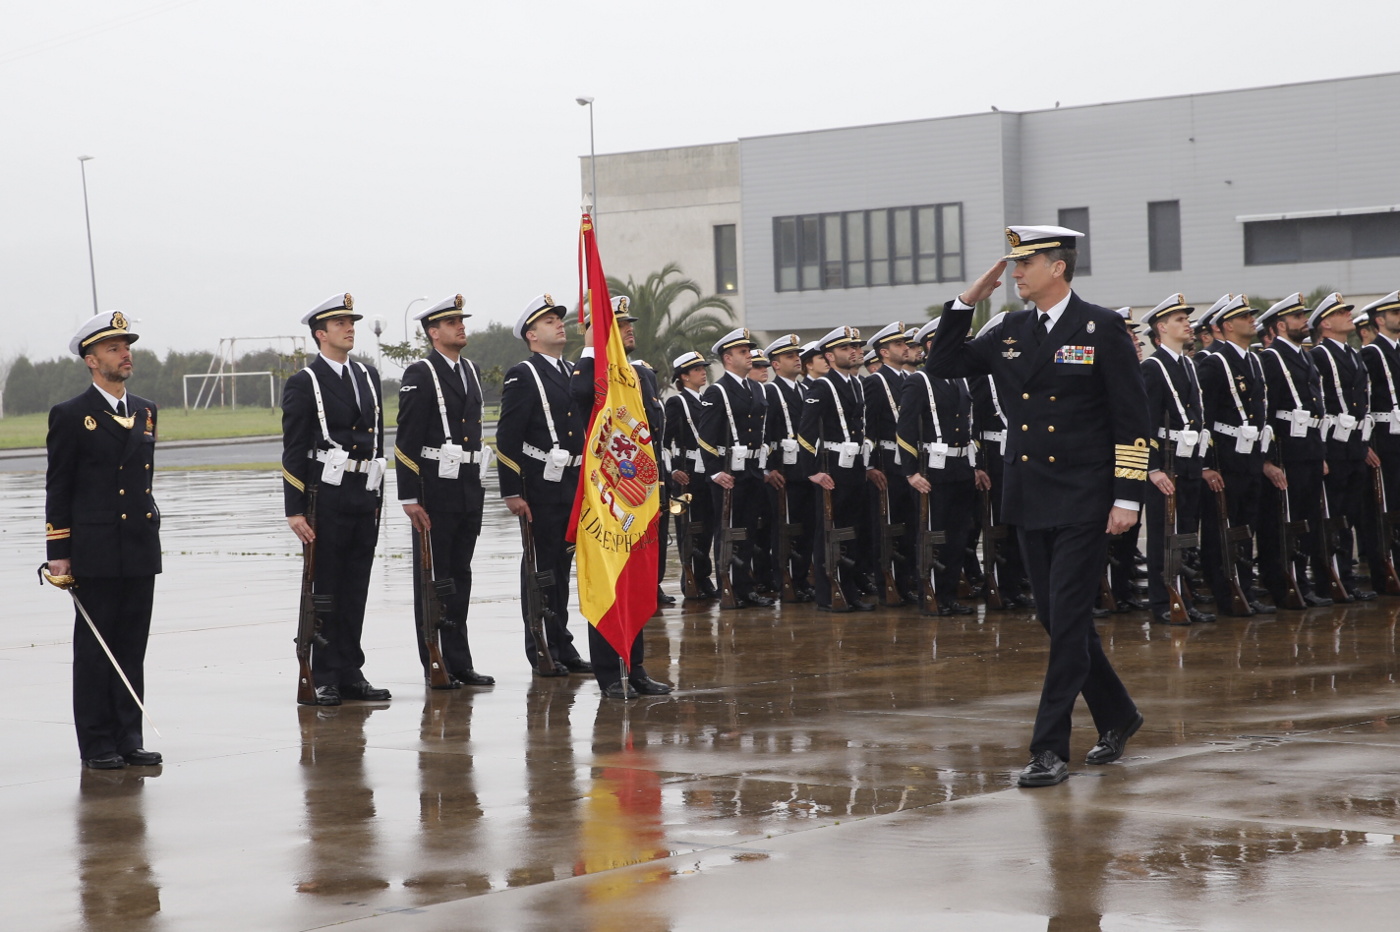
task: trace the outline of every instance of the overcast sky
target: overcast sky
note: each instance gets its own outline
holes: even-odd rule
[[[512,321],[534,294],[575,294],[580,155],[588,152],[588,117],[574,97],[594,96],[599,153],[733,140],[748,136],[986,111],[1036,109],[1394,71],[1393,7],[1379,2],[1078,2],[1056,6],[809,0],[683,3],[438,0],[165,0],[0,0],[0,362],[23,351],[35,359],[58,356],[92,307],[78,155],[86,155],[99,307],[126,311],[150,349],[215,349],[219,338],[300,334],[299,316],[332,293],[350,291],[362,312],[388,320],[387,338],[401,339],[404,306],[415,297],[464,293],[478,323]]]

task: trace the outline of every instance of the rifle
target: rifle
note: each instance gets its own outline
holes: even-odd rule
[[[432,548],[429,531],[418,531],[417,535],[419,542],[419,583],[420,633],[428,654],[428,682],[431,689],[452,689],[457,685],[447,669],[441,650],[439,629],[445,625],[443,599],[456,593],[455,580],[450,578],[439,580],[434,577]]]
[[[535,668],[542,676],[553,676],[555,665],[550,651],[546,629],[546,622],[555,619],[555,613],[544,598],[544,590],[553,588],[555,584],[552,571],[538,571],[531,524],[525,515],[519,515],[524,558],[523,569],[527,623],[535,645]]]
[[[1163,575],[1169,601],[1169,623],[1175,625],[1189,624],[1190,620],[1182,593],[1182,551],[1198,544],[1198,535],[1194,533],[1184,534],[1177,533],[1177,506],[1175,460],[1175,447],[1168,436],[1163,442],[1163,471],[1166,477],[1173,485],[1173,491],[1165,495],[1164,518],[1164,560]]]
[[[1299,554],[1299,537],[1307,532],[1309,524],[1306,520],[1295,522],[1291,519],[1291,513],[1288,490],[1275,489],[1279,499],[1279,512],[1280,532],[1277,544],[1285,588],[1284,596],[1281,607],[1300,610],[1308,608],[1302,597],[1293,561]]]
[[[902,523],[896,524],[891,523],[889,505],[888,488],[882,491],[877,490],[880,524],[880,535],[878,557],[884,581],[884,605],[889,606],[898,606],[903,604],[903,597],[899,591],[892,565],[899,555],[895,551],[894,540],[904,533],[905,527]]]
[[[920,493],[920,517],[916,543],[920,578],[920,605],[921,613],[931,615],[938,613],[939,608],[932,580],[932,576],[935,570],[941,570],[945,568],[937,559],[935,555],[936,550],[947,543],[945,531],[934,531],[929,528],[929,493]]]
[[[1237,542],[1251,540],[1251,533],[1248,526],[1234,527],[1229,525],[1228,514],[1228,503],[1225,489],[1221,488],[1215,492],[1218,523],[1219,544],[1221,553],[1221,570],[1230,590],[1228,595],[1232,613],[1239,616],[1248,616],[1251,612],[1248,601],[1245,597],[1240,584],[1236,559]],[[1220,606],[1224,606],[1226,594],[1222,592],[1215,594]]]
[[[1345,516],[1333,519],[1330,514],[1330,506],[1324,482],[1321,489],[1321,519],[1319,531],[1320,543],[1324,557],[1330,596],[1335,602],[1340,603],[1351,601],[1351,596],[1341,581],[1337,555],[1339,549],[1341,532],[1347,530],[1349,526]]]
[[[1379,588],[1381,574],[1384,576],[1384,591],[1391,595],[1400,594],[1400,577],[1397,572],[1393,557],[1394,537],[1394,529],[1400,516],[1388,509],[1383,477],[1380,468],[1373,468],[1371,474],[1375,507],[1374,517],[1378,551],[1382,556],[1383,562],[1381,567],[1372,567],[1371,572],[1374,587]]]
[[[846,611],[850,608],[840,584],[840,568],[844,565],[849,568],[854,566],[854,561],[843,555],[841,545],[843,541],[855,539],[854,528],[837,528],[834,523],[832,496],[831,490],[822,488],[825,560],[830,592],[830,604],[833,611]]]
[[[723,489],[721,513],[720,545],[718,563],[716,570],[721,588],[721,609],[729,609],[738,608],[738,601],[734,592],[732,576],[734,563],[738,560],[734,553],[734,542],[747,540],[747,528],[735,528],[732,523],[732,505],[733,489]]]
[[[689,507],[694,493],[685,492],[671,497],[670,509],[680,529],[679,556],[682,572],[683,594],[686,599],[697,599],[701,597],[701,592],[693,565],[695,538],[702,531],[703,526],[695,521],[691,515]]]
[[[777,559],[781,569],[781,592],[783,602],[797,602],[797,597],[791,571],[791,563],[793,544],[796,537],[802,533],[802,525],[790,523],[788,493],[786,488],[776,489],[777,497],[776,519],[778,523],[778,538]]]
[[[332,595],[314,593],[315,575],[315,538],[318,483],[311,482],[307,495],[306,519],[313,533],[313,539],[303,544],[303,569],[297,631],[294,641],[299,670],[297,702],[304,705],[316,705],[315,685],[311,666],[311,651],[313,645],[324,648],[329,644],[320,632],[321,618],[332,610]]]
[[[1007,529],[1004,525],[994,524],[990,490],[980,491],[982,517],[984,584],[986,607],[993,610],[1005,609],[1005,602],[1001,595],[998,577],[999,567],[1006,559],[1000,555],[1000,541],[1007,537]]]

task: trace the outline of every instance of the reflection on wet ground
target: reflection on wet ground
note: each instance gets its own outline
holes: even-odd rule
[[[369,679],[394,691],[391,703],[297,708],[292,633],[299,565],[272,472],[160,474],[167,570],[159,581],[146,678],[165,768],[100,774],[79,771],[69,714],[70,613],[60,592],[37,585],[32,570],[42,558],[42,475],[0,474],[0,578],[10,599],[0,629],[0,680],[9,688],[0,717],[10,745],[0,765],[7,843],[0,851],[0,929],[314,929],[347,922],[364,929],[826,929],[894,925],[946,929],[1394,929],[1400,900],[1393,879],[1400,866],[1400,705],[1396,698],[1398,600],[1169,631],[1117,615],[1099,630],[1148,720],[1120,764],[1075,768],[1074,779],[1046,791],[1015,790],[1044,662],[1044,634],[1029,615],[1004,612],[935,621],[901,610],[851,618],[799,608],[721,613],[709,606],[668,609],[646,632],[650,671],[679,685],[675,696],[604,704],[591,680],[533,680],[519,650],[516,529],[504,509],[492,508],[478,553],[470,629],[479,668],[499,678],[493,690],[425,692],[412,645],[407,521],[397,507],[386,511],[365,629]],[[1094,736],[1081,728],[1074,749],[1082,755]]]

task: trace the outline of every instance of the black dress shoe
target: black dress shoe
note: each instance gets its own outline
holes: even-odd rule
[[[1313,592],[1308,592],[1303,595],[1304,602],[1310,607],[1322,607],[1334,605],[1334,600],[1320,596]]]
[[[1193,607],[1186,610],[1189,618],[1192,623],[1200,624],[1213,623],[1218,619],[1215,614],[1203,612]]]
[[[1123,598],[1117,600],[1117,608],[1114,610],[1119,613],[1126,613],[1130,611],[1141,611],[1149,609],[1149,605],[1135,598]]]
[[[1181,626],[1190,624],[1192,620],[1188,612],[1184,621],[1177,622],[1173,621],[1170,611],[1165,609],[1154,609],[1151,613],[1153,621],[1165,624]]]
[[[1041,751],[1033,753],[1029,764],[1020,772],[1017,782],[1020,787],[1041,787],[1055,785],[1065,781],[1069,774],[1066,763],[1052,751]]]
[[[921,596],[917,591],[910,589],[899,592],[903,604],[908,605],[917,605],[921,603]]]
[[[1034,609],[1036,604],[1034,598],[1029,595],[1019,595],[1006,600],[1008,605],[1016,608],[1025,609]]]
[[[1091,610],[1091,614],[1093,618],[1104,618],[1109,616],[1113,613],[1109,609],[1096,607]]]
[[[668,594],[658,588],[657,601],[659,605],[674,605],[677,601],[675,597]]]
[[[562,662],[569,674],[592,674],[594,671],[591,663],[580,658],[573,658]]]
[[[1254,614],[1272,614],[1277,612],[1277,606],[1261,602],[1257,600],[1248,602],[1249,607]]]
[[[1118,760],[1123,755],[1127,742],[1141,727],[1144,720],[1140,712],[1135,711],[1128,723],[1116,729],[1112,729],[1101,734],[1098,742],[1086,756],[1086,763],[1093,765],[1105,764]]]
[[[362,680],[354,683],[344,684],[339,688],[340,698],[361,701],[372,701],[377,702],[391,699],[390,690],[374,687],[366,681]]]
[[[490,686],[495,684],[495,678],[488,675],[481,674],[472,669],[453,674],[454,678],[464,685],[473,686]]]
[[[121,755],[111,754],[83,760],[83,764],[86,768],[96,770],[110,770],[121,769],[127,766],[127,762]]]
[[[638,694],[645,695],[664,695],[672,692],[672,686],[657,681],[644,674],[629,676],[629,683]]]
[[[858,599],[850,600],[850,606],[853,611],[862,612],[870,612],[876,610],[876,604]]]
[[[602,689],[602,693],[605,698],[616,699],[633,699],[637,697],[637,693],[629,684],[624,681],[610,684]]]
[[[854,605],[850,604],[843,608],[836,608],[830,605],[819,605],[816,607],[820,611],[832,613],[848,613],[856,611]]]
[[[1374,591],[1357,587],[1350,590],[1350,594],[1353,600],[1358,601],[1369,601],[1374,600],[1378,597],[1376,592]]]
[[[941,616],[966,615],[973,614],[974,610],[969,606],[964,605],[956,601],[953,601],[941,604],[940,603],[939,614]]]
[[[319,706],[337,706],[341,705],[342,701],[338,688],[334,686],[320,686],[315,688],[315,700],[313,704]]]
[[[533,668],[534,676],[551,678],[556,677],[565,677],[569,675],[569,670],[563,663],[555,662],[550,672],[542,672],[537,668]]]
[[[132,766],[153,766],[160,765],[163,760],[162,755],[158,752],[137,748],[122,755],[126,764]]]
[[[751,607],[768,607],[776,604],[774,599],[763,595],[756,591],[752,591],[739,600],[741,605]]]

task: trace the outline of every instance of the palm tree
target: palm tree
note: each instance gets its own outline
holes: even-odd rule
[[[717,295],[703,296],[700,285],[685,276],[677,263],[666,264],[661,271],[650,273],[640,285],[630,275],[625,283],[610,276],[606,281],[611,296],[627,296],[631,314],[638,318],[634,326],[636,346],[632,357],[644,360],[664,376],[673,358],[693,349],[708,354],[710,346],[736,325],[735,312],[726,299]],[[676,305],[685,299],[683,307]]]

